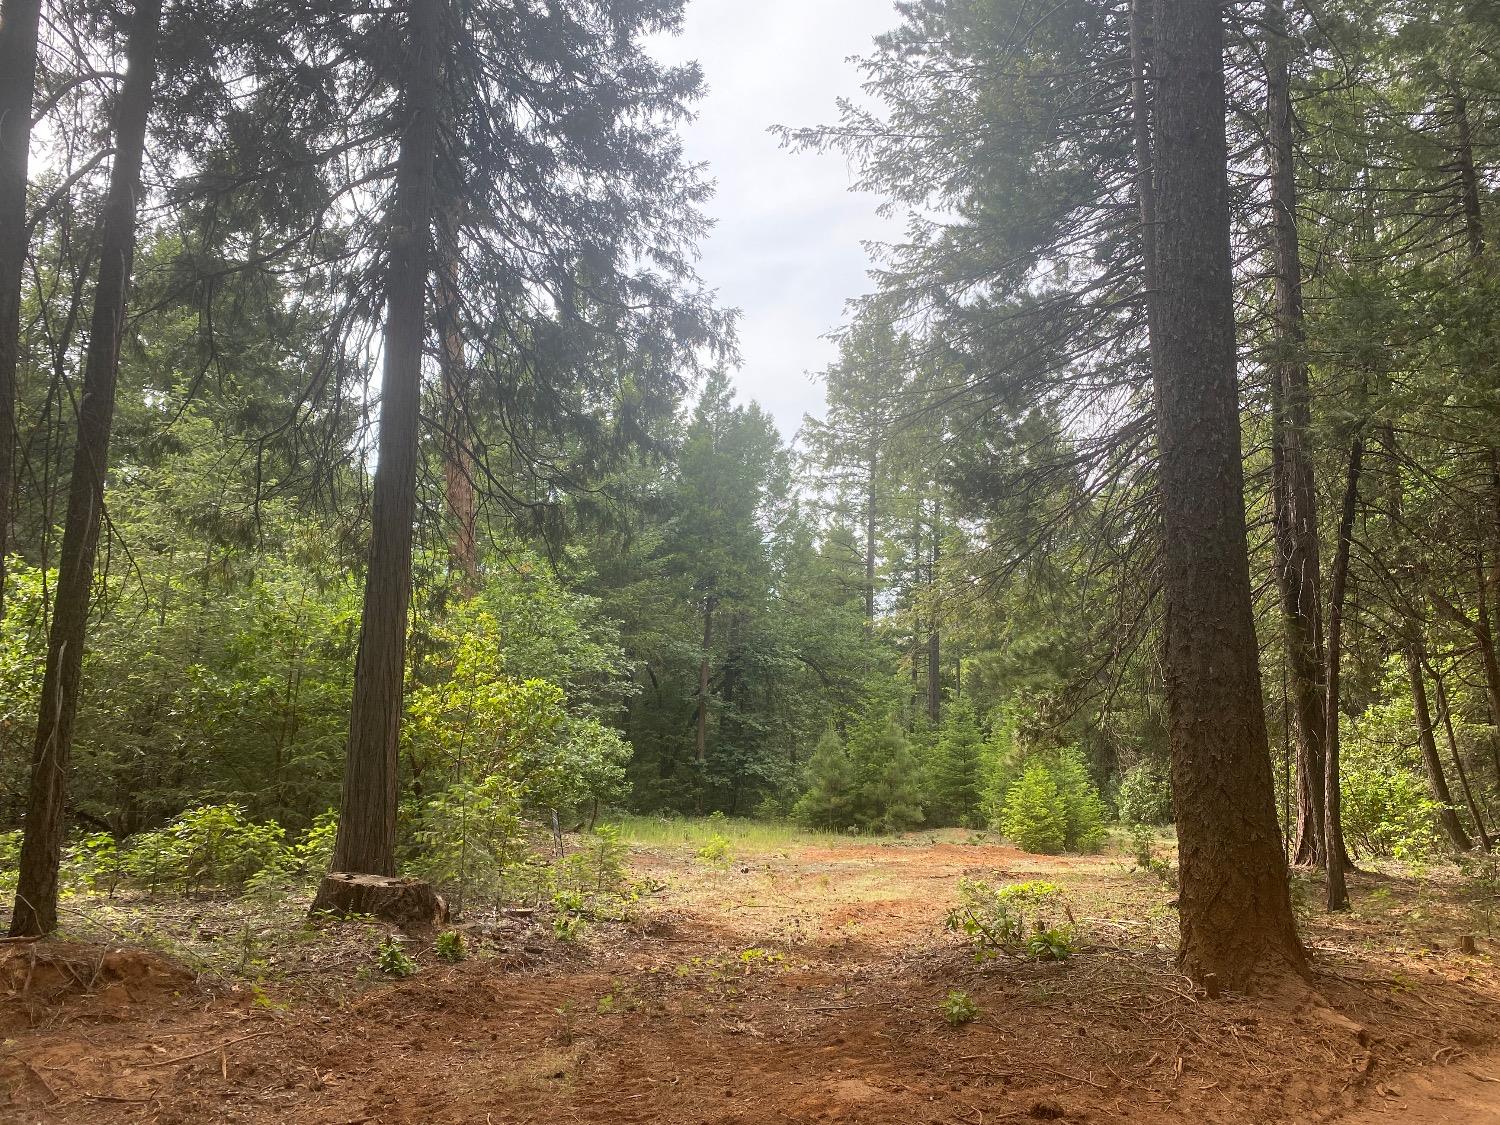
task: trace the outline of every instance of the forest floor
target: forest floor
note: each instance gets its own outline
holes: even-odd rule
[[[0,1117],[15,1122],[567,1123],[832,1122],[981,1125],[1019,1120],[1194,1122],[1500,1122],[1500,948],[1479,924],[1477,955],[1458,953],[1458,939],[1477,930],[1454,876],[1355,875],[1355,912],[1333,918],[1305,910],[1303,932],[1316,958],[1311,991],[1291,996],[1203,998],[1172,968],[1173,892],[1124,856],[1035,857],[962,832],[890,840],[737,839],[731,864],[696,859],[694,844],[661,839],[632,849],[634,874],[661,887],[627,924],[595,926],[580,942],[561,943],[535,918],[476,936],[471,959],[449,967],[422,953],[420,973],[398,982],[372,977],[369,934],[332,935],[306,945],[304,972],[282,962],[261,980],[188,973],[138,948],[77,943],[0,944]],[[1065,886],[1080,930],[1079,949],[1066,963],[1041,963],[1006,957],[982,964],[941,924],[964,876],[996,883],[1044,878]],[[966,992],[979,1006],[973,1023],[949,1027],[940,1008],[950,989]]]

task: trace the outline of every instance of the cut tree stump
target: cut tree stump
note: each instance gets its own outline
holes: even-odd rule
[[[312,916],[329,915],[342,918],[353,915],[368,916],[397,925],[404,930],[428,929],[446,924],[450,918],[447,903],[430,885],[419,880],[387,877],[347,872],[332,872],[323,879],[310,911]]]

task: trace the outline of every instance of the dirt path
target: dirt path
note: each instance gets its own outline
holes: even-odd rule
[[[1337,1119],[1340,1125],[1494,1125],[1500,1125],[1500,1053],[1490,1053],[1453,1066],[1413,1072],[1381,1088],[1365,1107]]]
[[[1464,964],[1433,956],[1411,967],[1360,955],[1327,960],[1318,988],[1340,1015],[1314,1004],[1272,1005],[1234,996],[1210,1003],[1195,997],[1171,967],[1169,891],[1111,859],[1040,859],[1000,847],[953,844],[886,848],[854,844],[748,857],[726,871],[707,870],[679,848],[638,854],[637,867],[669,888],[632,933],[598,931],[587,946],[482,958],[327,1000],[259,995],[248,989],[206,997],[145,976],[97,988],[0,1046],[0,1090],[17,1122],[553,1123],[856,1122],[872,1125],[975,1125],[1010,1120],[1115,1122],[1500,1121],[1481,1075],[1500,1071],[1482,1046],[1496,1025],[1496,994]],[[1065,884],[1089,946],[1064,965],[1004,959],[980,966],[940,924],[964,875],[1000,882],[1046,877]],[[939,1013],[945,994],[957,988],[979,1004],[978,1020],[950,1028]]]

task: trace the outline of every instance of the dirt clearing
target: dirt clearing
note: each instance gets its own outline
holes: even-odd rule
[[[703,864],[688,845],[637,849],[632,860],[638,876],[666,885],[632,926],[596,928],[577,946],[537,938],[451,967],[425,963],[417,977],[320,991],[294,981],[232,987],[193,985],[162,963],[130,968],[103,948],[9,946],[3,954],[5,1041],[0,1051],[0,1117],[21,1122],[726,1122],[968,1123],[1034,1120],[1110,1122],[1500,1121],[1500,1059],[1491,1043],[1500,1007],[1488,940],[1481,934],[1477,957],[1456,952],[1467,921],[1441,883],[1358,876],[1353,887],[1364,909],[1330,923],[1311,915],[1304,931],[1316,954],[1315,995],[1202,999],[1172,970],[1172,892],[1119,856],[1042,858],[985,842],[920,836],[882,846],[858,842],[739,849],[729,864]],[[1079,924],[1078,952],[1061,964],[1004,957],[982,964],[942,924],[964,876],[998,883],[1047,878],[1064,886]],[[941,1007],[951,991],[965,992],[979,1013],[967,1026],[949,1026]]]

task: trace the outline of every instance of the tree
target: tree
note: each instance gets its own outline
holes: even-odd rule
[[[400,728],[403,714],[407,622],[411,595],[411,550],[416,486],[421,380],[426,332],[426,297],[434,203],[435,162],[439,138],[439,72],[445,52],[444,5],[438,0],[411,0],[407,8],[407,46],[401,81],[402,125],[393,209],[386,293],[386,325],[379,436],[379,460],[374,484],[369,553],[338,838],[333,859],[334,870],[394,876]]]
[[[961,699],[950,705],[927,764],[926,793],[925,803],[929,822],[935,825],[975,825],[979,822],[981,795],[981,768],[984,746],[984,735],[968,702]]]
[[[63,839],[67,781],[79,702],[90,598],[101,523],[121,347],[136,240],[141,171],[156,71],[162,0],[139,0],[132,14],[126,50],[126,74],[116,109],[113,162],[105,205],[88,349],[78,409],[78,432],[70,480],[56,597],[40,703],[25,834],[11,934],[20,936],[50,933],[57,925],[58,870]]]
[[[22,281],[29,241],[26,213],[29,151],[41,5],[40,0],[5,0],[0,5],[0,616],[4,610],[6,560],[12,546],[10,537],[16,464],[16,411]]]
[[[1158,268],[1160,286],[1153,343],[1162,524],[1165,672],[1181,874],[1179,964],[1197,981],[1212,975],[1223,985],[1242,988],[1259,974],[1303,970],[1306,960],[1295,931],[1275,810],[1252,608],[1243,494],[1227,171],[1222,15],[1218,7],[1198,0],[1160,0],[1156,27]]]

